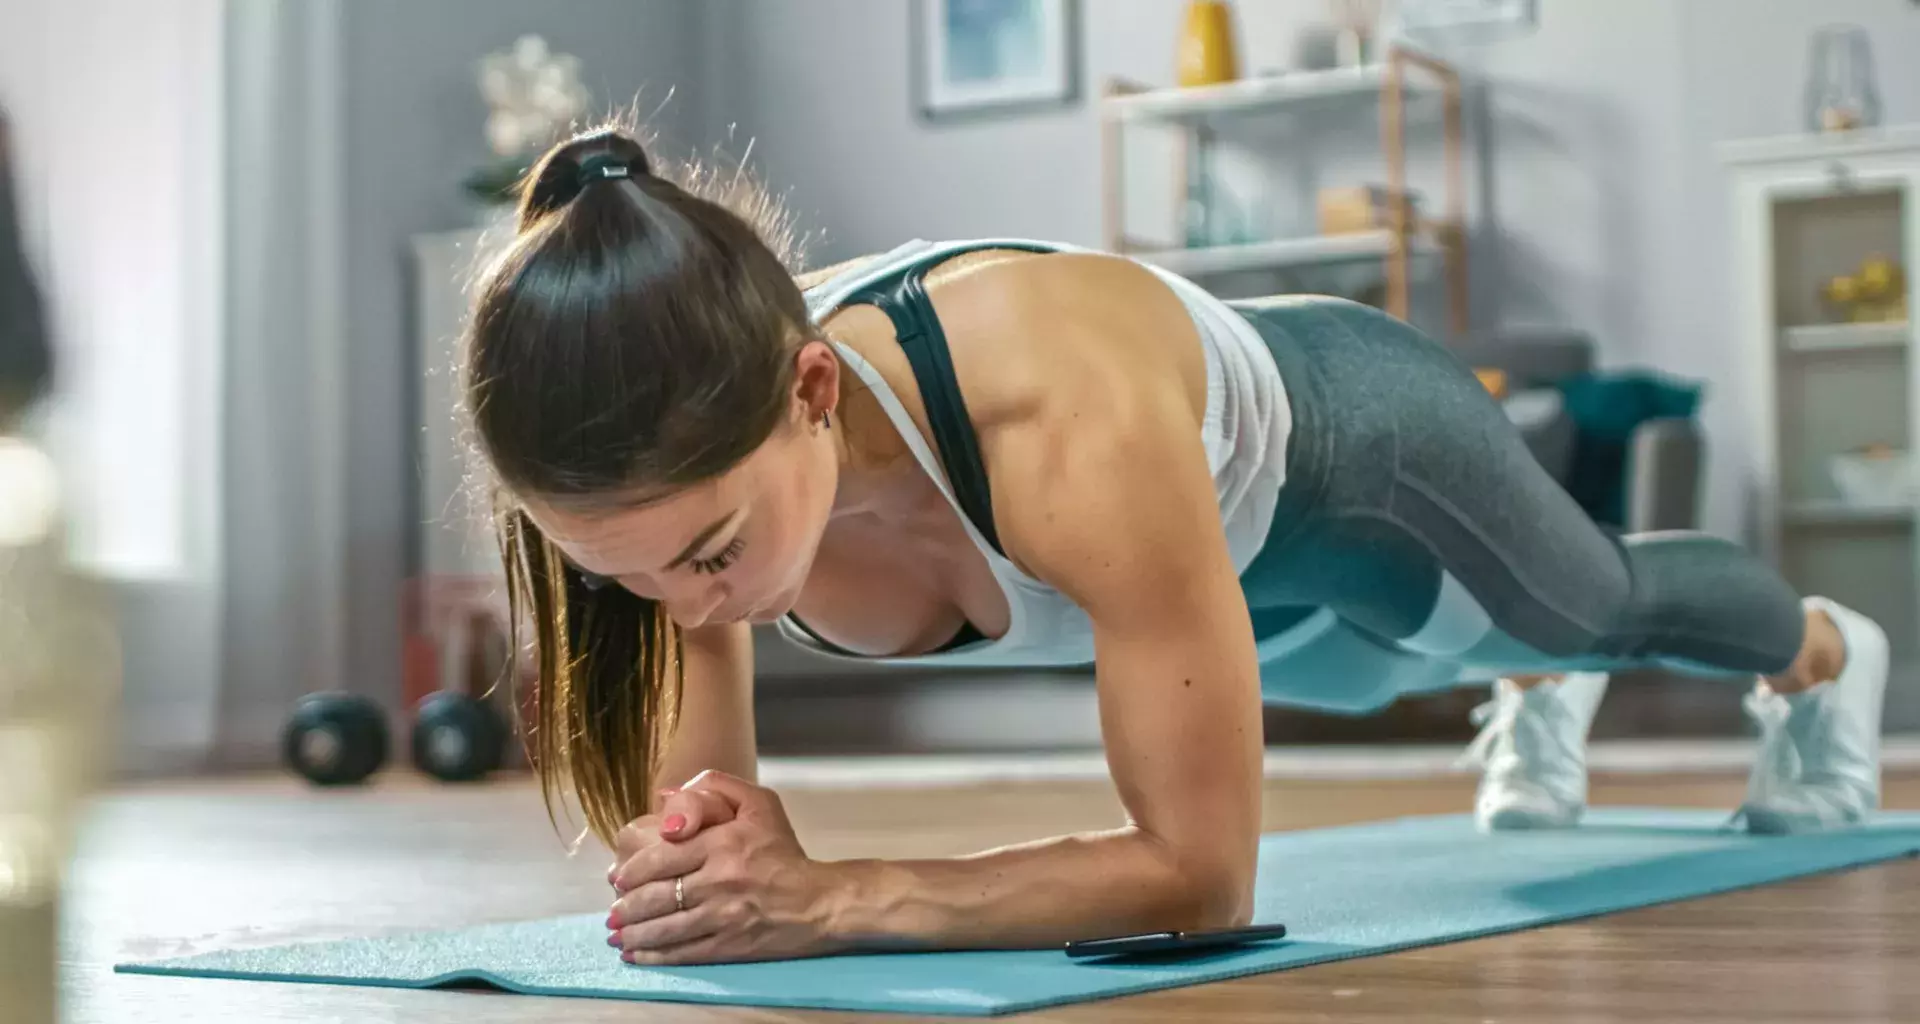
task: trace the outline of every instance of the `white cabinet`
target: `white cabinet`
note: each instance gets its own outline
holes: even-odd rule
[[[1877,618],[1892,640],[1896,666],[1888,708],[1920,706],[1915,637],[1920,620],[1920,542],[1916,542],[1916,497],[1900,480],[1911,453],[1920,451],[1914,399],[1920,360],[1915,359],[1913,323],[1888,298],[1907,295],[1920,239],[1920,126],[1834,136],[1803,136],[1727,143],[1720,150],[1731,185],[1738,326],[1748,381],[1742,409],[1755,442],[1754,512],[1758,546],[1802,592],[1828,595]],[[1858,321],[1826,291],[1833,278],[1858,277],[1864,260],[1891,274],[1865,274],[1882,311]]]

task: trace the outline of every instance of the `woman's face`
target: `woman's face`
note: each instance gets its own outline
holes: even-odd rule
[[[539,528],[592,583],[596,576],[663,604],[672,619],[683,628],[720,623],[773,621],[792,609],[808,574],[833,504],[838,475],[838,450],[829,433],[810,415],[790,422],[728,473],[653,503],[622,510],[582,515],[529,501],[525,510]]]

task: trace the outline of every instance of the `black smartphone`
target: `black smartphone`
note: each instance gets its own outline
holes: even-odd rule
[[[1203,931],[1144,933],[1135,935],[1073,941],[1065,944],[1064,951],[1068,957],[1078,959],[1095,957],[1128,956],[1193,951],[1240,945],[1280,938],[1287,934],[1286,925],[1270,924],[1234,929]]]

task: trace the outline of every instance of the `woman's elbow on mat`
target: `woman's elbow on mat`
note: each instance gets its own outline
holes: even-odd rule
[[[1208,930],[1243,926],[1251,921],[1253,914],[1255,870],[1253,860],[1224,854],[1218,843],[1192,842],[1184,850],[1156,837],[1146,837],[1157,846],[1157,852],[1168,862],[1170,874],[1174,879],[1174,897],[1167,902],[1166,921],[1153,926],[1167,930]]]

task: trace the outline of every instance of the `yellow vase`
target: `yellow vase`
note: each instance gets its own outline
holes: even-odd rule
[[[1220,0],[1192,0],[1188,5],[1179,49],[1178,80],[1182,87],[1202,86],[1234,81],[1240,77],[1230,3]]]

